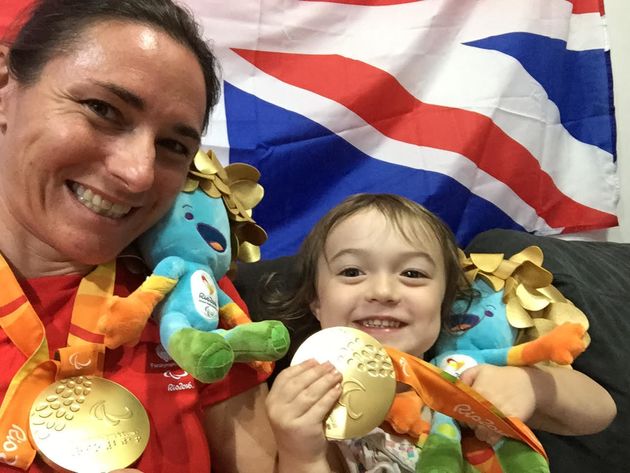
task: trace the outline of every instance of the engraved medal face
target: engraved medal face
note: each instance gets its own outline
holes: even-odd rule
[[[328,439],[345,439],[363,436],[382,423],[388,412],[395,396],[396,384],[394,369],[389,355],[376,339],[357,329],[346,327],[334,327],[319,331],[310,337],[299,347],[290,364],[295,365],[312,358],[321,363],[328,361],[343,375],[342,386],[342,394],[326,420],[325,432]]]
[[[72,472],[106,472],[129,466],[138,459],[146,447],[149,437],[149,421],[145,409],[137,398],[125,388],[115,382],[98,377],[79,376],[57,381],[42,391],[35,400],[30,410],[30,433],[37,449],[47,462],[64,470]]]

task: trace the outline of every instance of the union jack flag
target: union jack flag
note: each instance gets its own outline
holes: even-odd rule
[[[266,193],[254,216],[271,236],[262,248],[265,259],[293,253],[312,225],[329,209],[345,197],[356,192],[396,192],[421,203],[445,219],[463,246],[479,232],[495,227],[519,229],[540,234],[566,233],[617,226],[616,207],[618,196],[615,155],[615,127],[610,60],[602,1],[598,0],[329,0],[187,0],[214,44],[223,69],[224,92],[203,145],[212,148],[223,162],[245,161],[259,168]]]
[[[615,152],[615,126],[609,49],[602,0],[234,0],[185,0],[214,44],[223,69],[224,91],[203,144],[213,149],[224,163],[242,161],[258,167],[267,194],[255,211],[255,218],[271,236],[262,248],[265,259],[295,252],[305,234],[325,212],[348,195],[359,192],[395,192],[422,203],[447,221],[463,246],[479,232],[495,227],[519,229],[540,234],[558,234],[615,226],[618,195]],[[16,10],[28,0],[1,0],[0,27]]]

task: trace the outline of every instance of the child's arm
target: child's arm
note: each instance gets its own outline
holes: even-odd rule
[[[341,394],[340,384],[342,377],[330,363],[320,364],[313,360],[308,360],[300,364],[285,369],[278,375],[266,400],[266,408],[278,447],[278,473],[330,473],[331,469],[327,459],[328,442],[324,434],[324,420]]]
[[[461,379],[468,384],[494,404],[506,415],[517,417],[526,422],[530,427],[562,435],[584,435],[596,433],[607,427],[616,416],[616,406],[610,394],[601,386],[589,377],[575,370],[555,367],[499,367],[491,365],[480,365],[463,372]]]

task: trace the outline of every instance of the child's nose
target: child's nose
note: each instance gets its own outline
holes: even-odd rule
[[[397,303],[400,299],[396,278],[389,275],[376,275],[371,278],[367,296],[369,300],[376,301],[383,303]]]

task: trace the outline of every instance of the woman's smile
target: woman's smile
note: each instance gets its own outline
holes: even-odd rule
[[[119,219],[125,216],[130,212],[132,208],[131,206],[112,202],[94,191],[86,188],[82,185],[72,181],[69,186],[78,201],[86,207],[99,215],[114,219]]]

